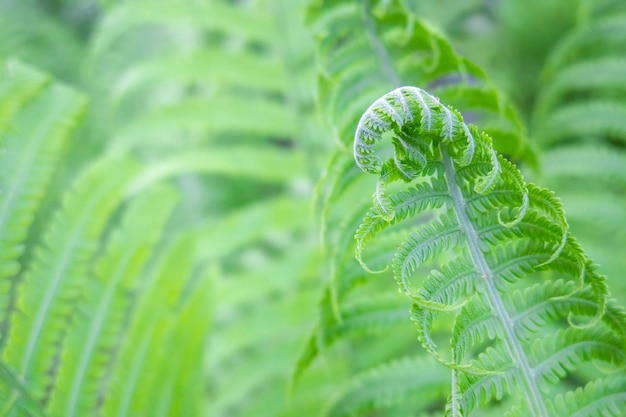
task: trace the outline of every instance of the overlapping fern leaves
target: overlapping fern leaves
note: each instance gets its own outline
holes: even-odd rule
[[[24,315],[13,314],[6,360],[19,371],[15,373],[33,395],[33,402],[52,415],[128,415],[137,412],[147,415],[199,415],[210,411],[200,405],[208,401],[213,416],[228,412],[244,393],[238,391],[225,403],[215,402],[205,389],[217,375],[207,376],[202,364],[206,355],[206,329],[211,312],[206,286],[220,271],[216,265],[233,256],[231,251],[254,250],[255,244],[272,244],[264,229],[255,228],[232,238],[244,240],[230,245],[220,240],[231,233],[214,229],[221,221],[217,214],[248,202],[246,198],[231,201],[233,188],[255,184],[267,192],[300,191],[288,183],[304,165],[298,162],[291,145],[263,147],[269,142],[290,141],[293,133],[289,109],[283,105],[284,77],[275,74],[282,71],[272,55],[254,48],[277,37],[269,34],[271,14],[260,15],[223,2],[190,5],[172,1],[160,17],[143,11],[153,10],[150,2],[112,8],[96,32],[86,88],[95,98],[83,145],[70,150],[70,164],[86,165],[93,178],[77,184],[72,201],[60,210],[55,231],[48,232],[53,246],[39,249],[50,258],[19,284],[29,302],[17,302]],[[139,61],[136,53],[108,52],[121,36],[137,45],[150,31],[165,40],[166,54]],[[284,198],[257,205],[262,217],[275,212],[301,220],[302,203]],[[10,78],[2,102],[7,124],[15,125],[10,113],[21,97],[35,94]],[[32,409],[18,383],[9,388],[3,412],[23,416],[20,407]],[[176,177],[184,198],[174,214],[170,213],[178,199],[172,190],[150,191],[154,183]],[[230,71],[230,65],[238,59],[248,66],[268,68],[255,79]],[[56,114],[66,110],[58,98],[38,107],[34,117],[54,107],[49,120],[65,120]],[[119,230],[111,232],[125,199],[138,194]],[[259,380],[257,384],[288,370],[290,356],[278,356],[280,362]],[[239,294],[247,268],[231,277],[231,291]],[[108,155],[98,169],[86,161],[103,147]],[[233,360],[211,362],[211,373],[233,369]],[[30,118],[27,122],[44,138],[54,130]],[[239,29],[250,44],[247,55],[229,47],[242,40]],[[187,54],[187,72],[171,71],[181,54]],[[277,216],[276,231],[278,242],[284,242],[280,231],[292,224]],[[198,225],[206,207],[213,207],[215,218]],[[203,70],[218,57],[225,65],[208,74]],[[245,208],[231,217],[248,221],[252,209]],[[56,266],[58,280],[47,280],[43,273]],[[40,299],[48,294],[56,297],[49,310]],[[226,350],[225,357],[240,358],[241,350]],[[224,42],[201,42],[203,36],[224,38]],[[239,313],[233,317],[218,315],[220,322],[238,320]],[[144,163],[145,167],[126,155],[132,150]],[[201,26],[179,29],[180,22],[196,23]],[[172,215],[179,219],[176,230],[168,226]],[[302,255],[314,251],[305,238]],[[220,26],[230,14],[235,25]],[[39,282],[60,288],[58,295]],[[142,102],[142,114],[129,111]],[[223,147],[206,147],[208,142],[220,142]],[[11,164],[19,163],[11,147]],[[217,397],[227,399],[220,384]],[[249,25],[241,26],[240,18],[247,16]],[[38,330],[44,330],[48,338],[42,341]],[[29,355],[24,346],[32,346],[35,352]],[[36,151],[37,138],[28,139]],[[253,89],[258,100],[248,100]],[[119,85],[119,89],[110,92],[109,85]],[[291,276],[280,269],[276,276]],[[24,234],[15,239],[23,246]],[[219,181],[229,175],[236,181]],[[235,304],[217,305],[218,310]],[[270,253],[283,245],[267,248]],[[208,121],[205,114],[217,116]],[[229,262],[242,263],[237,257]],[[204,188],[212,192],[198,194]],[[254,299],[263,295],[249,294]]]
[[[525,183],[516,168],[493,149],[490,137],[472,125],[466,125],[458,111],[441,103],[438,98],[416,87],[401,87],[376,100],[362,116],[355,133],[354,156],[360,169],[379,176],[379,184],[387,185],[401,181],[391,196],[379,194],[355,236],[361,247],[391,225],[428,215],[426,224],[413,223],[413,232],[403,238],[393,258],[393,272],[401,291],[413,302],[412,316],[424,347],[441,362],[452,369],[453,379],[447,410],[450,415],[469,415],[483,403],[497,401],[501,411],[513,416],[557,416],[552,410],[563,406],[562,399],[553,401],[553,394],[571,391],[570,383],[583,387],[588,381],[576,371],[585,362],[604,362],[609,367],[622,367],[625,363],[625,314],[607,299],[606,283],[569,233],[561,206],[550,191]],[[623,391],[590,390],[577,392],[581,416],[609,413],[624,406]],[[431,333],[439,320],[450,330],[451,353],[439,348]],[[396,146],[394,154],[383,161],[376,146],[389,131]],[[413,204],[412,212],[397,210],[400,217],[396,219],[396,207]],[[596,384],[620,385],[601,376]],[[415,204],[412,199],[422,199],[421,204]],[[435,196],[427,190],[438,190]]]
[[[0,106],[0,128],[2,128],[2,140],[5,151],[1,155],[3,170],[3,191],[0,197],[0,234],[2,254],[1,278],[2,282],[2,317],[2,346],[6,343],[11,305],[12,280],[21,272],[20,258],[24,253],[25,248],[23,244],[51,177],[56,164],[65,148],[69,132],[84,110],[85,98],[79,94],[63,86],[53,83],[50,78],[16,61],[6,61],[1,64],[0,94],[5,98]],[[37,118],[39,123],[32,123]],[[45,111],[46,117],[42,117]]]
[[[2,157],[4,167],[2,183],[0,239],[2,243],[2,305],[1,309],[2,333],[2,349],[14,341],[16,309],[22,307],[16,304],[16,296],[24,269],[25,241],[56,164],[65,147],[70,130],[84,110],[85,98],[66,87],[53,83],[50,78],[15,61],[2,62],[0,70],[0,90],[3,96],[1,107],[3,143],[4,150]],[[21,398],[25,399],[20,403],[31,412],[38,399],[35,388],[25,381],[25,375],[13,361],[7,361],[8,373],[14,376],[23,389],[10,382],[2,390],[4,414]],[[41,117],[47,113],[47,118]],[[38,123],[32,123],[38,118]]]
[[[315,168],[315,148],[324,145],[312,142],[307,128],[315,129],[304,109],[311,104],[310,55],[306,34],[293,18],[301,13],[301,3],[290,1],[236,4],[226,1],[181,2],[175,1],[160,2],[156,11],[152,1],[121,4],[111,9],[93,40],[90,70],[97,74],[93,89],[104,95],[100,110],[120,127],[113,133],[109,153],[121,153],[134,149],[149,166],[132,186],[139,189],[164,178],[176,178],[183,197],[179,221],[192,231],[195,257],[210,267],[212,287],[219,295],[206,308],[213,318],[201,384],[204,416],[287,415],[287,375],[312,315],[317,292],[314,285],[319,255],[308,220],[306,198],[310,188],[309,172]],[[294,398],[294,407],[304,415],[315,413],[315,405],[322,396],[314,390],[302,392],[311,405],[298,407],[303,401]],[[143,52],[139,56],[132,45],[140,44]],[[152,36],[163,40],[157,46],[151,41]],[[110,92],[109,85],[118,86]]]
[[[112,394],[126,378],[120,374],[132,369],[139,372],[150,368],[134,358],[135,352],[129,334],[142,334],[146,328],[159,328],[159,334],[149,334],[150,340],[166,341],[175,336],[184,345],[186,361],[202,361],[206,325],[189,319],[189,315],[198,315],[207,299],[206,279],[189,281],[190,272],[175,258],[175,270],[166,275],[159,291],[174,283],[186,291],[167,291],[166,303],[147,285],[150,265],[154,264],[153,250],[167,241],[164,231],[177,201],[176,192],[169,187],[149,189],[133,200],[129,188],[143,168],[132,156],[119,154],[95,159],[78,177],[51,219],[40,206],[47,189],[56,190],[58,186],[48,187],[60,165],[72,126],[85,109],[85,96],[16,61],[7,61],[2,68],[2,105],[5,160],[2,228],[4,285],[2,317],[3,355],[2,415],[92,415],[113,407],[108,404],[130,395],[133,400],[115,406],[116,415],[127,415],[131,409],[141,409],[144,405],[135,403],[140,397],[127,390],[121,395]],[[171,381],[197,378],[203,373],[195,367],[179,365],[163,369],[157,352],[148,352],[143,359],[164,373],[151,385],[143,380],[136,384],[142,391],[149,385],[153,391],[168,389],[155,415],[174,409],[193,410],[192,404],[199,404],[200,397],[180,396],[181,400],[173,400]],[[193,326],[194,337],[177,334],[182,326]],[[32,226],[34,215],[39,215],[39,229]],[[133,317],[146,317],[133,328]],[[158,304],[163,314],[158,316],[152,312]],[[116,227],[118,215],[125,219]],[[145,301],[141,303],[136,299],[139,293]],[[117,229],[107,243],[111,229]],[[171,382],[164,385],[160,378]]]
[[[559,42],[548,56],[537,93],[537,104],[533,113],[532,132],[542,150],[542,173],[538,179],[558,192],[562,197],[572,228],[591,255],[601,265],[607,277],[619,277],[624,268],[623,257],[613,256],[613,248],[626,245],[624,186],[625,146],[626,134],[622,117],[626,109],[623,98],[624,84],[626,80],[623,57],[619,53],[626,45],[626,17],[621,2],[605,2],[592,7],[585,19]],[[617,278],[613,283],[618,298],[623,294],[623,283]]]
[[[100,19],[81,48],[89,54],[83,62],[64,69],[92,98],[85,124],[81,125],[80,146],[70,146],[52,190],[67,188],[63,176],[79,175],[70,205],[59,208],[55,231],[48,231],[50,206],[38,219],[37,230],[28,236],[26,262],[39,272],[7,280],[7,309],[22,309],[29,315],[12,312],[6,329],[30,329],[32,310],[41,309],[41,327],[54,343],[42,343],[37,332],[16,331],[8,339],[4,414],[23,415],[36,409],[51,415],[246,415],[253,409],[257,415],[275,416],[288,413],[285,397],[288,372],[311,317],[317,291],[313,283],[319,254],[305,216],[309,172],[315,169],[313,152],[305,161],[303,149],[321,146],[308,139],[315,127],[305,114],[311,100],[308,35],[292,18],[299,13],[300,3],[291,1],[236,5],[226,1],[170,2],[111,3],[101,9]],[[39,251],[59,267],[57,276],[61,291],[52,307],[67,307],[57,314],[18,300],[27,292],[33,300],[49,292],[42,284],[46,263],[37,264]],[[15,78],[4,84],[2,99],[3,128],[11,121],[12,111],[41,87],[19,84]],[[37,36],[14,15],[16,24],[6,30],[20,33],[24,43],[2,44],[2,51],[25,57]],[[21,347],[28,342],[38,350],[32,355],[41,365],[35,371],[12,370],[25,354]],[[328,388],[304,391],[304,413],[311,415]],[[55,247],[37,244],[39,228],[55,236]],[[228,295],[209,303],[207,289],[209,284]],[[208,361],[206,332],[210,318],[214,317]],[[54,131],[48,125],[28,122],[45,136]],[[20,235],[17,249],[5,252],[17,258],[26,239]],[[273,347],[276,339],[285,339],[280,354]],[[54,190],[47,192],[46,204],[55,204]],[[15,265],[7,261],[7,273],[15,273]],[[63,265],[62,248],[72,259]],[[248,378],[250,368],[259,369],[254,378]],[[92,207],[79,216],[81,204]],[[20,284],[17,292],[9,285],[14,280]],[[301,315],[288,314],[297,305]],[[75,5],[58,5],[69,12]],[[103,198],[111,204],[95,204]],[[275,318],[291,316],[291,322]]]

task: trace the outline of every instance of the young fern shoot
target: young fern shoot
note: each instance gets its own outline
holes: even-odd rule
[[[604,368],[624,366],[625,361],[626,321],[624,313],[609,300],[605,281],[569,233],[563,210],[551,191],[525,183],[518,169],[493,149],[491,138],[472,125],[465,124],[460,113],[441,103],[438,98],[417,87],[400,87],[386,94],[374,102],[361,117],[355,134],[354,157],[359,169],[379,176],[371,208],[356,233],[356,258],[367,268],[363,255],[366,244],[384,230],[402,222],[410,222],[416,229],[398,247],[392,262],[393,272],[400,289],[413,303],[411,316],[416,325],[421,343],[438,361],[452,369],[453,378],[447,413],[453,416],[468,416],[482,404],[489,404],[508,416],[557,417],[566,412],[580,416],[613,415],[626,408],[625,375],[607,377],[598,366],[590,373],[584,362],[605,363]],[[433,328],[437,329],[446,328],[451,346],[451,353],[437,346]],[[382,151],[381,140],[389,136],[393,147]]]

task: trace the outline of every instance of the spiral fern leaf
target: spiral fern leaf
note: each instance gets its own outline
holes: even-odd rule
[[[397,248],[391,263],[397,284],[413,303],[412,315],[422,345],[440,362],[455,370],[447,411],[450,416],[469,415],[482,404],[497,402],[505,414],[550,417],[559,415],[551,399],[558,393],[567,392],[566,397],[598,396],[578,401],[580,409],[568,403],[571,413],[582,416],[597,415],[584,404],[597,403],[608,410],[619,408],[624,392],[619,392],[626,376],[613,376],[610,382],[595,382],[602,390],[582,389],[587,381],[578,373],[581,364],[588,362],[623,366],[626,360],[623,312],[608,301],[608,290],[605,280],[571,235],[560,202],[551,191],[526,183],[517,168],[494,150],[489,136],[472,125],[466,124],[458,111],[441,103],[438,98],[417,87],[400,87],[379,98],[365,111],[357,126],[353,147],[356,164],[361,170],[379,176],[377,190],[384,189],[385,205],[374,203],[357,232],[357,259],[363,259],[364,242],[374,239],[388,227],[400,222],[410,222],[412,231]],[[450,330],[451,353],[439,347],[432,335],[434,326]],[[390,133],[393,138],[393,153],[379,149]],[[574,388],[562,381],[566,376],[578,382]]]

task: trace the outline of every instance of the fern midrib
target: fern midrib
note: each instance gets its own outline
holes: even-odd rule
[[[449,155],[447,145],[441,142],[440,147],[444,168],[444,174],[452,200],[455,214],[461,228],[467,239],[467,244],[472,262],[486,284],[486,296],[495,317],[501,322],[504,335],[503,341],[511,358],[520,370],[526,389],[525,395],[533,417],[545,417],[549,416],[533,374],[534,374],[528,358],[514,333],[513,322],[494,284],[495,275],[489,267],[483,254],[480,249],[479,238],[476,230],[465,212],[466,202],[456,181],[453,159]]]
[[[457,374],[458,370],[453,368],[451,371],[451,385],[452,389],[450,398],[450,402],[451,412],[453,416],[461,415],[459,398],[460,396],[459,389],[458,391]]]

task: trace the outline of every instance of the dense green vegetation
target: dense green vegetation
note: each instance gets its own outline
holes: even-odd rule
[[[219,417],[270,416],[544,416],[626,416],[626,285],[624,281],[626,237],[626,6],[620,1],[560,0],[556,1],[283,0],[0,0],[0,416],[202,416]]]

